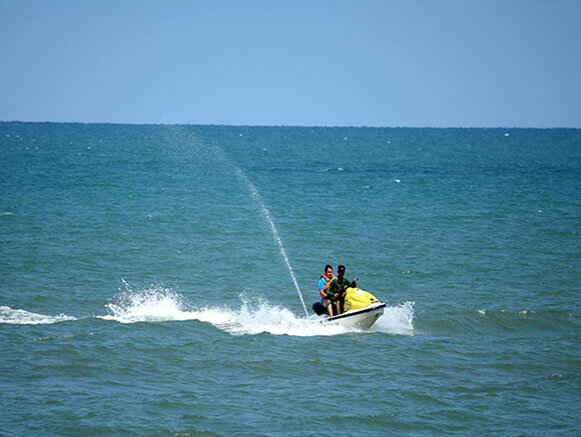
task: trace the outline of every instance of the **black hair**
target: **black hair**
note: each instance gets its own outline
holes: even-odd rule
[[[326,272],[330,267],[332,270],[332,266],[328,264],[325,266],[325,267],[324,271]]]
[[[345,272],[345,266],[343,265],[338,265],[337,270],[337,272]]]

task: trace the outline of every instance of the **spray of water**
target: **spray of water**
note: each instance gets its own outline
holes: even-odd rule
[[[281,254],[284,260],[290,276],[294,285],[301,302],[306,315],[307,317],[309,315],[303,297],[302,293],[297,281],[285,249],[273,219],[268,209],[265,204],[263,199],[255,185],[254,185],[240,168],[230,163],[229,163],[239,181],[243,186],[247,187],[253,199],[259,206],[263,215],[269,224],[272,235],[278,246]]]
[[[240,168],[231,162],[223,149],[218,144],[205,144],[204,146],[211,150],[214,158],[223,165],[234,173],[240,185],[249,190],[254,201],[259,207],[270,228],[273,237],[279,248],[280,253],[283,258],[292,281],[299,297],[306,316],[309,316],[301,290],[295,276],[294,271],[291,265],[282,241],[273,219],[261,195],[257,188]],[[199,146],[202,144],[194,137],[190,142]]]
[[[309,336],[330,336],[364,332],[354,327],[346,327],[323,323],[315,316],[308,318],[298,317],[287,309],[257,297],[240,296],[240,303],[238,307],[215,306],[195,307],[191,305],[177,292],[164,286],[154,284],[144,288],[132,286],[124,282],[125,288],[121,289],[119,294],[106,305],[109,314],[97,317],[101,319],[127,324],[142,322],[153,323],[161,323],[171,321],[197,321],[210,324],[232,335],[253,335],[263,333],[269,333],[274,335]],[[385,313],[372,328],[371,332],[401,335],[413,335],[413,303],[407,303],[387,308]]]
[[[240,168],[233,166],[233,169],[239,181],[246,185],[250,192],[255,202],[260,206],[261,210],[269,225],[274,239],[279,247],[280,251],[299,297],[306,315],[309,315],[300,289],[280,236],[269,211],[266,207],[264,202],[260,194],[255,186],[247,177]]]

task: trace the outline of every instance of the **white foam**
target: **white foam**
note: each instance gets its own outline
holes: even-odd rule
[[[321,323],[321,319],[315,316],[299,317],[286,308],[258,298],[250,299],[241,294],[239,308],[230,308],[219,306],[208,306],[200,308],[188,308],[180,295],[171,290],[157,286],[152,286],[145,290],[125,289],[114,303],[106,305],[112,314],[98,317],[107,320],[113,320],[122,323],[179,321],[197,321],[212,324],[217,328],[233,335],[254,335],[262,333],[269,333],[275,335],[305,336],[326,336],[342,334],[350,332],[359,332],[355,329],[351,329]],[[405,303],[394,307],[387,307],[384,314],[376,323],[374,331],[395,334],[411,334],[413,330],[413,303]]]
[[[516,313],[516,314],[520,316],[526,316],[530,314],[534,313],[534,311],[528,310],[521,310]]]
[[[190,309],[185,305],[181,296],[171,290],[158,286],[153,285],[145,290],[135,290],[127,287],[115,301],[106,305],[112,314],[98,317],[107,320],[113,320],[123,323],[148,322],[182,321],[195,320],[211,324],[220,329],[235,335],[248,334],[255,334],[266,332],[278,335],[282,334],[303,336],[308,335],[332,335],[343,331],[335,329],[327,329],[316,320],[297,317],[286,308],[275,306],[257,298],[252,302],[241,296],[241,306],[237,309],[215,306],[209,306],[197,309]]]
[[[287,309],[283,307],[271,304],[265,301],[258,299],[251,302],[245,300],[243,296],[241,309],[232,311],[232,319],[226,323],[212,323],[219,328],[234,335],[269,333],[275,335],[286,335],[306,337],[307,336],[324,336],[335,335],[347,332],[347,330],[338,326],[327,326],[323,324],[315,317],[306,318],[297,316]]]
[[[379,332],[391,334],[408,335],[413,335],[414,331],[413,325],[414,311],[414,302],[405,302],[395,306],[389,306],[385,308],[384,313],[371,328],[370,330],[374,332]]]
[[[5,306],[0,306],[0,324],[49,324],[76,319],[75,317],[69,316],[63,314],[52,316],[34,313],[19,309],[15,309]]]
[[[112,314],[98,317],[107,320],[115,320],[122,323],[147,322],[179,320],[189,320],[188,316],[182,309],[182,304],[181,297],[173,292],[169,289],[155,285],[151,285],[148,289],[142,290],[135,290],[125,282],[125,288],[115,300],[106,305]]]

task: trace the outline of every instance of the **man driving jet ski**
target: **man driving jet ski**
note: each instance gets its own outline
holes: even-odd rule
[[[339,265],[337,268],[337,277],[332,278],[326,290],[327,298],[323,300],[323,305],[327,307],[325,300],[328,300],[335,310],[337,315],[341,314],[345,296],[345,290],[349,287],[357,287],[357,282],[358,278],[354,278],[352,282],[344,277],[345,269],[346,269],[344,265]]]

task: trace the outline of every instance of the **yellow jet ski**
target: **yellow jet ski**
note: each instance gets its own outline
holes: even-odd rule
[[[358,288],[351,287],[346,289],[344,305],[344,311],[339,315],[335,315],[324,319],[324,323],[338,324],[347,327],[355,327],[361,329],[369,329],[383,313],[386,305],[370,293]],[[319,315],[326,315],[327,311],[319,301],[313,305],[313,310]]]

